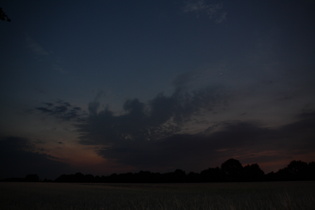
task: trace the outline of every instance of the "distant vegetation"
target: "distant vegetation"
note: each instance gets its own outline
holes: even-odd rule
[[[292,181],[315,180],[315,162],[308,163],[301,161],[293,161],[286,167],[276,172],[273,172],[266,174],[261,170],[258,164],[247,165],[243,167],[239,161],[235,159],[229,159],[222,164],[221,167],[211,168],[204,170],[199,173],[192,172],[188,173],[180,169],[176,169],[175,171],[166,173],[158,173],[147,171],[142,171],[135,173],[130,173],[114,174],[107,176],[96,176],[89,174],[75,173],[77,174],[63,174],[54,180],[40,180],[45,182],[69,182],[102,183],[173,183],[196,182],[237,182],[260,181]],[[30,182],[36,182],[40,181],[39,175],[31,174],[23,178],[8,178],[1,181]]]

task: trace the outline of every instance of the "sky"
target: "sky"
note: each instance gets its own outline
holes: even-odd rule
[[[246,0],[238,1],[216,0],[113,0],[43,1],[2,0],[0,6],[12,22],[0,21],[0,98],[0,177],[21,177],[34,172],[42,178],[56,178],[59,174],[80,172],[100,175],[147,170],[154,172],[168,172],[179,168],[188,172],[199,172],[210,167],[217,167],[230,158],[238,159],[243,165],[257,163],[266,172],[275,171],[286,166],[291,160],[300,160],[308,162],[315,160],[315,27],[315,0]]]

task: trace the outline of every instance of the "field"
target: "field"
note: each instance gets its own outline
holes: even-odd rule
[[[209,183],[187,184],[75,184],[53,183],[3,183],[0,183],[0,209],[7,210],[23,210],[27,209],[36,210],[51,210],[55,209],[60,210],[117,210],[121,209],[132,210],[167,209],[171,210],[178,209],[182,210],[211,209],[227,209],[231,210],[238,209],[247,210],[260,209],[273,209],[277,210],[286,209],[301,209],[306,210],[315,208],[315,182],[283,182],[239,183]]]

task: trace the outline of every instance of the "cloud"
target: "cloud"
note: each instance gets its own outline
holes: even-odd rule
[[[102,149],[98,150],[98,153],[105,158],[119,163],[124,165],[131,166],[138,170],[172,170],[176,168],[181,168],[187,170],[201,170],[208,167],[217,165],[229,158],[234,157],[240,159],[243,163],[263,162],[265,166],[275,164],[274,161],[282,160],[285,162],[300,158],[315,158],[313,152],[315,148],[314,140],[315,136],[313,130],[315,123],[314,113],[303,114],[297,118],[295,122],[276,128],[271,128],[265,127],[257,122],[243,121],[227,121],[217,125],[215,129],[209,128],[203,132],[192,134],[178,134],[176,129],[156,140],[151,140],[143,138],[149,136],[148,130],[153,124],[148,123],[144,118],[137,118],[140,114],[144,114],[143,105],[138,100],[130,101],[132,107],[139,107],[135,109],[134,118],[130,116],[130,112],[123,116],[114,116],[107,110],[100,114],[97,118],[89,119],[86,124],[80,126],[82,137],[81,143],[86,144],[104,145]],[[162,112],[159,118],[154,119],[156,124],[161,126],[162,122],[166,123],[170,116],[174,117],[176,112],[170,112],[166,111],[169,115]],[[143,137],[137,139],[131,137]]]
[[[196,14],[197,17],[199,17],[203,15],[207,16],[208,18],[212,20],[216,23],[222,23],[226,18],[227,14],[228,13],[223,10],[223,4],[221,3],[209,3],[205,0],[193,0],[189,1],[186,1],[184,6],[182,10],[183,10],[184,13],[192,13]]]
[[[26,35],[26,44],[27,46],[36,57],[38,59],[48,61],[49,64],[51,69],[61,74],[69,73],[59,64],[58,59],[57,59],[53,57],[53,53],[44,48],[40,43],[28,35]]]
[[[222,150],[231,151],[236,150],[240,147],[244,148],[251,145],[252,142],[263,137],[262,134],[267,135],[265,132],[266,130],[250,123],[243,123],[237,122],[224,125],[222,125],[222,130],[211,134],[200,133],[198,134],[173,134],[157,141],[145,141],[141,142],[133,141],[121,141],[111,145],[111,147],[104,147],[104,149],[99,151],[99,154],[108,159],[119,161],[122,164],[132,166],[138,169],[157,170],[172,170],[175,168],[180,168],[192,170],[200,170],[208,167],[212,165],[214,166],[218,164],[223,160],[232,157],[227,154],[221,154]],[[263,141],[258,141],[260,145]]]
[[[80,107],[71,105],[70,103],[60,100],[57,101],[52,103],[49,102],[43,103],[43,105],[39,107],[36,107],[36,110],[44,114],[55,117],[64,121],[80,121],[85,117],[85,113]]]
[[[138,170],[150,170],[155,171],[179,168],[196,171],[212,166],[217,166],[227,159],[233,157],[239,159],[245,163],[263,162],[267,165],[275,164],[275,160],[282,160],[286,163],[296,158],[310,157],[315,148],[313,140],[315,136],[313,131],[315,119],[313,111],[299,115],[294,119],[286,119],[275,125],[272,120],[277,117],[282,118],[278,111],[274,112],[269,111],[278,107],[274,102],[270,108],[270,104],[268,93],[278,92],[274,88],[275,84],[263,82],[260,76],[252,77],[254,75],[243,73],[231,78],[222,77],[221,73],[233,73],[232,69],[224,65],[204,70],[188,72],[177,77],[173,82],[174,92],[168,96],[161,92],[146,103],[136,98],[126,100],[122,107],[122,112],[114,112],[107,105],[103,110],[100,101],[102,93],[98,94],[88,105],[88,114],[81,110],[72,115],[67,114],[74,106],[66,102],[61,101],[52,103],[47,103],[37,109],[44,113],[62,120],[74,122],[74,126],[80,137],[79,143],[85,145],[97,145],[96,152],[109,162]],[[242,77],[242,81],[236,80],[237,76]],[[268,121],[263,118],[273,118]],[[279,106],[282,111],[286,108]],[[205,120],[199,124],[199,120]]]
[[[170,96],[167,96],[162,93],[159,94],[147,103],[143,103],[137,99],[131,99],[124,102],[123,109],[124,113],[115,115],[108,107],[101,111],[97,112],[96,108],[98,103],[95,101],[90,104],[90,113],[83,123],[77,125],[78,131],[82,134],[82,138],[81,142],[86,144],[105,143],[110,143],[128,140],[144,141],[149,140],[157,140],[178,132],[181,130],[181,126],[191,120],[191,116],[202,111],[210,111],[218,106],[222,106],[223,102],[226,99],[223,91],[217,87],[208,86],[197,90],[189,91],[178,89]]]
[[[102,98],[103,92],[101,91],[99,92],[98,93],[93,101],[89,103],[88,108],[90,114],[92,115],[96,115],[98,111],[100,105],[100,101],[99,103],[101,96]]]
[[[295,122],[282,126],[278,131],[279,134],[282,134],[281,138],[286,139],[294,139],[297,141],[288,142],[284,145],[280,145],[285,148],[287,147],[292,152],[300,154],[305,154],[311,151],[315,151],[315,133],[313,128],[315,127],[315,112],[304,112],[298,115],[297,114],[297,119]]]
[[[42,178],[54,178],[61,173],[68,171],[69,166],[61,162],[53,157],[46,154],[40,153],[35,151],[35,147],[29,139],[11,136],[12,137],[2,137],[0,140],[0,158],[1,178],[18,177],[24,176],[28,174],[34,173],[38,174]]]
[[[169,167],[173,160],[179,160],[174,155],[183,159],[185,154],[189,154],[190,149],[194,147],[208,148],[203,146],[209,143],[201,139],[199,142],[191,141],[196,137],[182,131],[183,126],[193,120],[193,116],[199,113],[213,111],[219,107],[226,106],[227,96],[222,88],[210,86],[193,90],[187,90],[183,88],[178,88],[170,96],[160,93],[151,100],[146,103],[141,102],[138,98],[126,100],[123,106],[123,113],[118,114],[113,112],[107,107],[99,111],[99,101],[95,100],[89,104],[89,115],[84,121],[74,124],[80,135],[80,143],[87,145],[99,145],[103,148],[97,152],[107,159],[140,168],[147,168],[154,162],[153,166]],[[178,154],[172,152],[183,138],[187,139],[185,146],[182,141]],[[201,156],[198,160],[201,160]]]
[[[51,54],[45,49],[36,41],[29,36],[26,36],[26,41],[28,46],[33,53],[40,56],[46,56]]]

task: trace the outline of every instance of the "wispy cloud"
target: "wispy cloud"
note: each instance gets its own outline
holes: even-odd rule
[[[50,52],[49,52],[45,49],[36,41],[29,36],[26,36],[26,41],[29,48],[33,53],[39,56],[45,56],[50,55]]]
[[[91,116],[92,115],[96,115],[100,106],[100,101],[101,97],[105,94],[101,91],[100,92],[99,91],[93,101],[88,104],[88,110]]]
[[[44,105],[37,107],[36,106],[36,110],[44,114],[49,115],[55,117],[64,121],[79,121],[83,120],[86,116],[86,114],[80,107],[71,105],[70,103],[60,100],[59,100],[55,102],[47,102],[42,104]]]
[[[227,13],[223,8],[223,3],[209,3],[205,0],[192,0],[190,1],[186,1],[184,6],[182,10],[186,13],[192,13],[196,15],[198,17],[202,16],[206,16],[210,19],[214,21],[216,23],[222,23],[225,19],[226,21]]]
[[[37,41],[30,36],[28,35],[27,34],[25,38],[26,40],[26,44],[27,46],[30,50],[36,57],[37,59],[44,60],[48,61],[48,63],[51,67],[51,69],[62,74],[67,73],[67,71],[63,69],[58,60],[53,57],[53,53],[50,51],[46,49]]]

